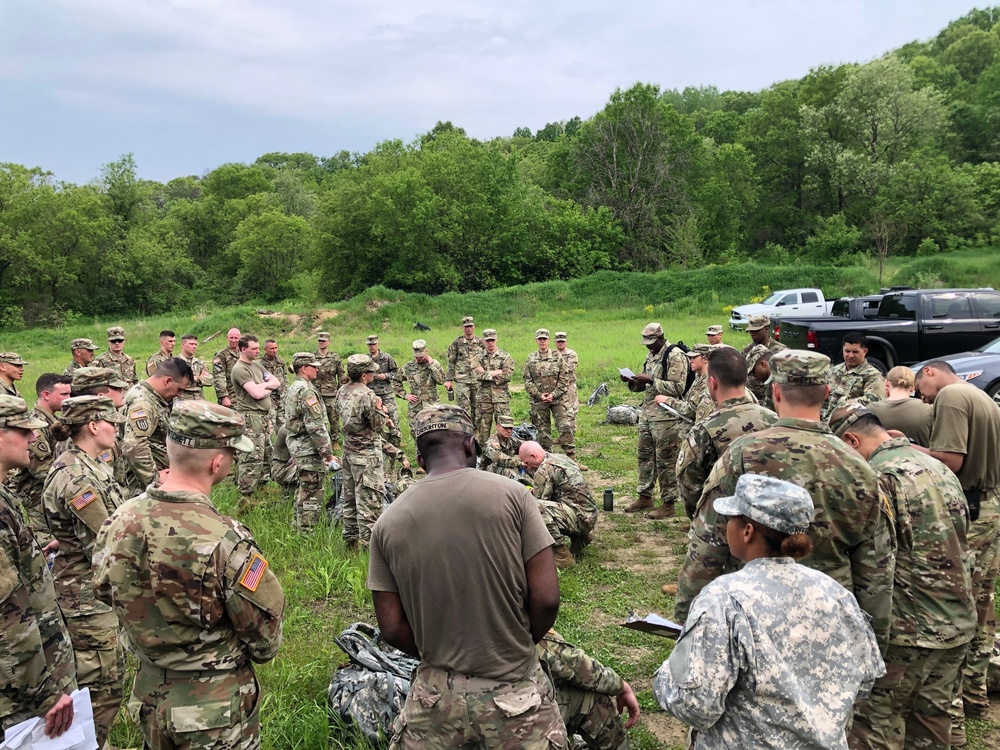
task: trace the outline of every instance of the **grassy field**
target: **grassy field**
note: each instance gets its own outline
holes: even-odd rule
[[[414,337],[413,322],[420,320],[434,329],[424,334],[433,356],[442,360],[448,344],[458,334],[461,315],[474,314],[478,330],[498,328],[501,347],[509,351],[519,366],[534,348],[533,333],[537,327],[568,331],[571,345],[580,354],[580,402],[605,381],[612,394],[595,408],[581,407],[577,439],[581,460],[592,468],[587,477],[598,499],[605,487],[614,490],[616,511],[600,516],[596,540],[577,567],[560,573],[562,604],[557,626],[561,633],[619,671],[636,689],[644,715],[631,737],[637,749],[683,747],[683,728],[657,708],[650,692],[651,675],[670,652],[670,642],[619,627],[629,609],[672,614],[673,601],[659,592],[662,583],[675,581],[686,550],[686,525],[680,521],[656,522],[620,512],[636,488],[636,428],[602,425],[607,405],[639,401],[617,379],[617,367],[640,368],[646,353],[640,342],[640,331],[648,321],[661,321],[670,341],[701,342],[706,325],[726,323],[725,305],[744,303],[759,285],[744,282],[743,297],[719,292],[661,295],[658,283],[644,287],[623,275],[609,274],[602,285],[554,282],[474,295],[446,295],[434,298],[375,289],[342,305],[311,311],[290,303],[264,312],[250,307],[200,310],[189,314],[123,322],[129,333],[125,349],[141,362],[157,349],[156,336],[161,327],[206,336],[220,330],[224,334],[201,348],[206,359],[225,345],[224,332],[231,325],[278,341],[286,361],[294,351],[314,348],[318,330],[330,330],[333,348],[344,355],[364,350],[364,336],[379,332],[383,349],[404,362]],[[332,637],[357,620],[375,621],[365,584],[367,555],[345,552],[337,529],[325,527],[308,539],[292,532],[291,509],[270,487],[261,506],[244,517],[284,585],[288,601],[282,649],[275,661],[257,670],[263,685],[262,730],[265,749],[357,747],[350,735],[329,732],[325,706],[327,683],[338,664],[346,661]],[[29,362],[21,390],[27,394],[39,373],[62,369],[69,362],[68,341],[87,335],[103,346],[106,326],[120,321],[82,321],[67,329],[27,331],[2,335],[0,349],[19,351]],[[1000,746],[1000,724],[970,721],[970,748]],[[140,735],[123,710],[111,739],[117,747],[140,747]],[[213,497],[223,511],[234,512],[236,489],[227,482],[216,489]],[[527,421],[528,403],[517,375],[512,406],[516,417]],[[726,333],[725,341],[739,347],[747,343],[747,335]]]

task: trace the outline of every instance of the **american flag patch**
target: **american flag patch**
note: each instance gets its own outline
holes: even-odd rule
[[[81,510],[92,502],[97,499],[97,493],[89,488],[72,498],[71,503],[76,510]]]
[[[98,459],[106,463],[112,463],[113,459],[113,455],[110,450],[106,450],[99,453]]]
[[[239,584],[253,592],[256,591],[263,576],[268,566],[268,562],[259,553],[255,553],[252,558],[250,563],[240,580]]]
[[[306,404],[309,406],[313,406],[317,405],[318,401],[316,397],[314,396],[310,396],[306,398]]]
[[[141,409],[134,411],[129,415],[131,419],[136,420],[142,419],[147,416],[145,411]]]

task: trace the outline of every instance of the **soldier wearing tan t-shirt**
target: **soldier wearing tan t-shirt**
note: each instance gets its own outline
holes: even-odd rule
[[[994,603],[995,586],[1000,562],[1000,410],[984,392],[960,379],[946,361],[932,361],[923,366],[916,376],[915,385],[924,400],[933,404],[933,425],[929,448],[923,450],[944,463],[957,475],[968,500],[971,522],[968,534],[968,545],[973,558],[973,589],[977,599],[979,623],[963,668],[960,700],[954,706],[952,716],[952,740],[964,738],[963,718],[985,718],[989,712],[986,678],[996,630]]]
[[[245,509],[251,504],[249,497],[262,483],[266,483],[271,459],[271,436],[274,431],[271,415],[271,392],[281,387],[280,381],[264,369],[263,365],[258,361],[260,346],[258,339],[252,335],[244,335],[239,341],[240,358],[233,366],[230,377],[232,406],[245,419],[245,434],[254,444],[253,452],[237,454],[237,486],[241,495],[240,508]]]
[[[896,366],[889,371],[885,379],[885,399],[868,404],[868,409],[877,416],[886,430],[897,430],[914,443],[925,448],[929,446],[932,422],[932,407],[918,398],[910,397],[914,389],[915,377],[913,371],[907,366]]]

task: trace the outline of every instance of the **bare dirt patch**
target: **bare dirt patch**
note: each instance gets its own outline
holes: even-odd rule
[[[646,712],[641,715],[640,720],[661,742],[664,748],[684,748],[687,727],[670,715],[665,713],[654,713]],[[647,685],[643,685],[644,690],[649,687]]]
[[[386,300],[373,299],[366,302],[365,307],[366,311],[370,312],[374,312],[387,305],[391,303]]]

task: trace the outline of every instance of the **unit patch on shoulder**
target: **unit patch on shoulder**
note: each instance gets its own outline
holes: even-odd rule
[[[135,426],[137,430],[145,431],[149,429],[149,421],[145,409],[136,409],[129,414],[129,418],[135,422]]]
[[[94,490],[88,487],[84,491],[72,498],[71,503],[76,510],[81,510],[97,499],[98,495]]]
[[[268,562],[259,553],[255,553],[239,582],[245,588],[252,592],[256,592],[259,585],[268,566]]]

